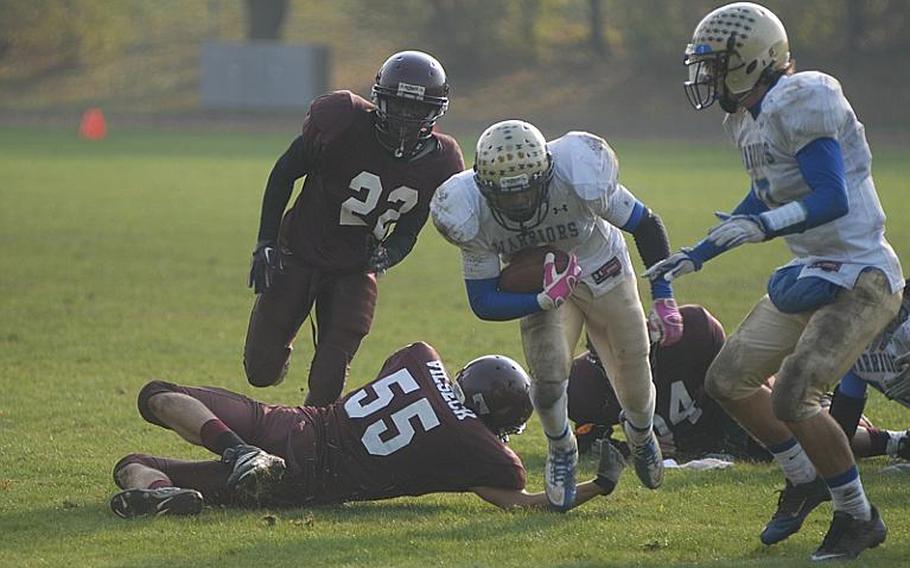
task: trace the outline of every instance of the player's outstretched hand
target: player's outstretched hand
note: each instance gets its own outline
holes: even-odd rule
[[[683,337],[683,319],[673,298],[661,298],[653,301],[648,317],[648,330],[651,341],[659,343],[661,347],[668,347],[676,343]]]
[[[615,488],[625,465],[625,461],[620,451],[611,443],[607,439],[601,440],[600,459],[597,475],[594,481],[606,494],[610,494]]]
[[[661,279],[669,282],[689,273],[694,272],[701,269],[701,263],[689,254],[689,250],[685,248],[656,263],[646,270],[642,276],[653,282]]]
[[[257,246],[252,255],[250,272],[248,282],[248,286],[252,288],[256,294],[264,292],[272,285],[275,273],[283,270],[283,267],[279,250],[275,241],[261,241]]]
[[[710,229],[708,235],[708,239],[724,249],[730,249],[745,243],[756,243],[769,239],[764,227],[758,215],[732,215],[718,211],[714,214],[721,222]]]
[[[538,294],[538,304],[545,310],[553,309],[559,307],[572,292],[577,285],[581,270],[576,255],[570,253],[568,263],[563,271],[557,271],[554,253],[547,253],[544,262],[544,291]]]

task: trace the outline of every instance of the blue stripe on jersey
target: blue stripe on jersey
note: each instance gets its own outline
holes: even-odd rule
[[[482,320],[501,321],[516,319],[542,310],[534,293],[517,293],[503,292],[498,290],[499,277],[485,279],[465,279],[465,284],[470,305],[475,314]]]
[[[645,206],[640,201],[636,201],[629,218],[624,225],[620,227],[623,231],[630,232],[634,232],[637,228],[646,211]]]

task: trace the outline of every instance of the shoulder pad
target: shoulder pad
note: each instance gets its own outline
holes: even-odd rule
[[[327,141],[334,140],[347,130],[356,120],[368,118],[370,113],[374,108],[372,104],[356,94],[346,90],[340,90],[317,97],[311,104],[308,113],[308,119],[312,126],[318,130]]]
[[[618,159],[612,148],[603,138],[586,132],[573,131],[547,144],[554,161],[555,175],[573,187],[580,198],[587,200],[601,199],[602,195],[616,184],[619,170]]]
[[[448,159],[457,167],[456,173],[465,169],[463,154],[460,146],[456,140],[452,136],[439,132],[434,132],[440,152]]]
[[[465,244],[476,237],[479,231],[479,201],[482,197],[476,188],[473,176],[473,170],[466,170],[452,176],[437,189],[430,203],[430,211],[434,225],[442,236],[450,242],[458,246]]]
[[[771,128],[771,133],[783,147],[794,153],[813,140],[824,137],[836,138],[841,127],[852,114],[852,109],[844,96],[839,82],[831,76],[818,72],[804,72],[789,76],[782,77],[779,84],[769,92],[762,106],[762,114]]]

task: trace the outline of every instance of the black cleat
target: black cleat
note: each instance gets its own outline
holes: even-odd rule
[[[252,500],[256,504],[260,503],[278,484],[283,476],[286,469],[285,460],[280,457],[270,454],[257,447],[248,445],[242,445],[227,449],[223,454],[222,462],[232,466],[233,470],[227,481],[227,488],[244,501]]]
[[[901,434],[896,444],[895,457],[905,460],[910,460],[910,429]]]
[[[777,509],[771,519],[764,528],[760,536],[761,542],[767,546],[781,541],[798,532],[809,513],[820,504],[831,499],[829,490],[821,477],[817,477],[813,482],[795,485],[788,480],[784,489],[780,492]]]
[[[835,511],[830,527],[821,545],[811,556],[812,561],[823,561],[855,559],[864,550],[876,547],[885,541],[887,534],[887,528],[883,521],[874,505],[871,509],[872,515],[869,521],[860,521],[844,511]]]
[[[203,510],[203,496],[199,491],[175,487],[162,487],[157,489],[136,489],[126,490],[114,495],[110,502],[111,509],[117,516],[127,519],[145,516],[180,515],[197,515]]]

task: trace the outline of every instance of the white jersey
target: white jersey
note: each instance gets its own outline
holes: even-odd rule
[[[753,191],[771,209],[803,198],[811,191],[800,171],[795,155],[809,143],[818,138],[832,138],[839,143],[843,156],[849,212],[840,218],[800,233],[784,236],[795,258],[789,265],[803,265],[800,276],[817,276],[843,287],[852,288],[862,269],[870,267],[881,269],[888,277],[894,293],[903,287],[901,268],[897,256],[884,236],[885,217],[871,177],[871,155],[863,127],[845,97],[837,80],[820,72],[803,72],[788,76],[783,76],[764,98],[759,116],[755,120],[746,109],[726,117],[724,125],[741,152],[745,166],[751,178]]]
[[[867,348],[854,365],[851,371],[863,380],[879,387],[889,382],[899,375],[901,370],[895,362],[897,358],[910,353],[910,298],[910,294],[906,290],[898,316],[892,320],[886,328]],[[910,401],[900,401],[909,405]]]
[[[538,226],[522,232],[506,229],[495,220],[486,199],[482,196],[470,170],[453,175],[435,193],[430,206],[433,222],[443,236],[462,250],[464,279],[487,279],[499,276],[502,264],[506,264],[515,253],[531,247],[548,244],[576,255],[582,271],[582,278],[597,296],[603,294],[623,279],[617,276],[634,274],[624,239],[618,227],[624,225],[631,217],[637,200],[618,180],[618,161],[615,154],[604,139],[584,132],[570,132],[560,138],[548,143],[554,166],[554,173],[549,185],[546,215]]]

